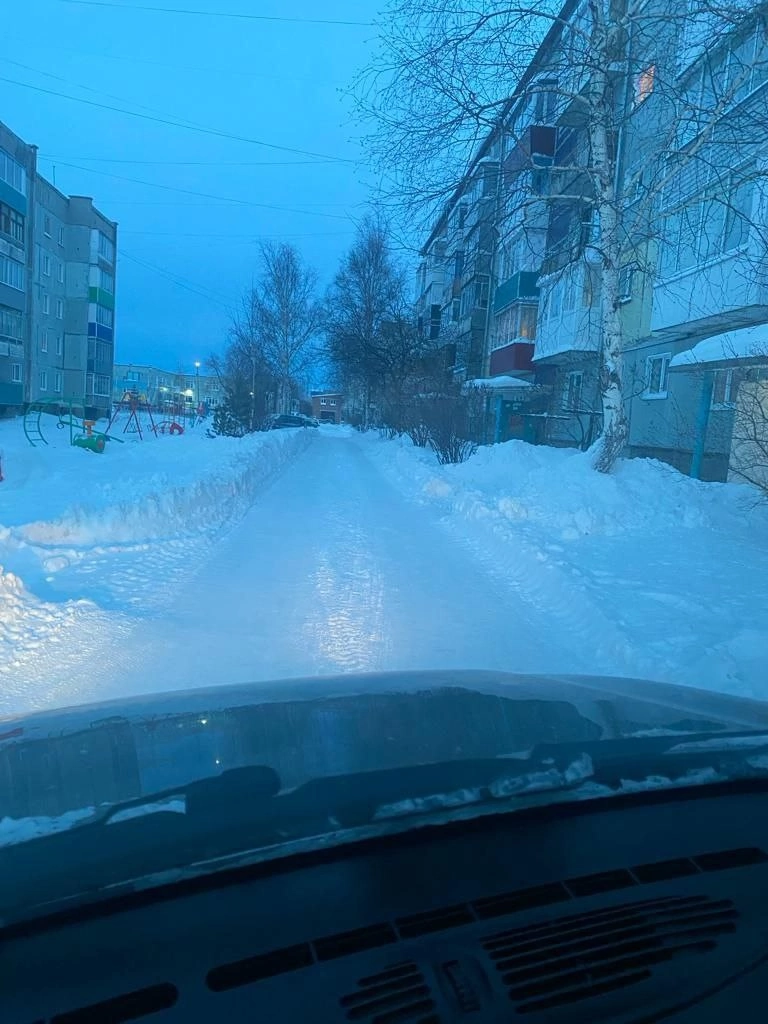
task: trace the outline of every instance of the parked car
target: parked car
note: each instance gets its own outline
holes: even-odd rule
[[[268,424],[269,429],[279,429],[291,427],[318,427],[317,421],[310,417],[300,414],[278,414],[271,418]]]

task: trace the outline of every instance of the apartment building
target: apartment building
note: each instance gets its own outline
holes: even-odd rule
[[[36,171],[36,147],[26,143],[0,123],[0,412],[13,413],[29,402],[75,402],[94,416],[105,415],[111,402],[115,333],[115,274],[117,225],[98,211],[89,197],[64,195]]]
[[[682,356],[703,340],[768,322],[765,248],[768,166],[768,122],[765,85],[768,80],[765,6],[744,4],[739,18],[695,17],[682,2],[671,16],[664,0],[615,1],[612,12],[623,26],[602,58],[611,120],[606,142],[610,153],[620,249],[610,250],[619,276],[615,298],[624,353],[624,392],[629,425],[628,454],[658,457],[703,477],[726,478],[739,381],[759,378],[762,371],[753,346],[748,356],[706,364]],[[589,5],[578,0],[565,4],[505,108],[497,128],[486,139],[422,249],[420,316],[429,319],[431,335],[450,344],[456,336],[456,298],[464,295],[468,233],[455,230],[482,196],[482,166],[496,166],[496,201],[482,208],[483,233],[491,248],[478,246],[489,281],[475,294],[488,315],[475,318],[470,351],[481,350],[482,375],[496,399],[496,438],[518,436],[544,443],[587,447],[601,430],[604,264],[609,244],[596,212],[594,137],[587,97],[596,60],[583,50],[592,37]],[[457,345],[456,370],[475,376],[479,360],[464,360]],[[514,394],[513,378],[535,386]],[[439,319],[435,296],[443,284]],[[446,317],[448,293],[453,299],[452,314]],[[732,352],[744,352],[737,338]]]
[[[189,372],[182,369],[171,371],[147,364],[115,364],[112,397],[115,402],[121,401],[126,394],[134,394],[159,410],[195,408],[200,404],[213,408],[222,401],[224,393],[220,378],[215,375],[200,373],[198,367]]]

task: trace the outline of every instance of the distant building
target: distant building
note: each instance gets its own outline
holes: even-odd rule
[[[312,392],[312,415],[321,422],[335,423],[337,424],[342,422],[344,407],[344,395],[338,392]]]
[[[218,376],[180,370],[172,371],[151,365],[130,363],[115,365],[112,399],[120,402],[126,393],[134,393],[160,411],[194,408],[202,404],[212,409],[223,400],[223,386]]]
[[[93,410],[94,415],[105,414],[111,402],[115,333],[115,272],[117,225],[98,211],[89,197],[64,195],[37,172],[37,147],[27,144],[0,122],[0,414],[17,411],[28,402],[74,402]]]

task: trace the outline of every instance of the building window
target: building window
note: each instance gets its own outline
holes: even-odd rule
[[[743,376],[743,371],[739,369],[724,369],[714,371],[714,377],[711,403],[712,409],[729,409],[735,407],[738,388]]]
[[[519,312],[519,323],[517,336],[531,341],[536,338],[536,334],[538,311],[538,307],[531,305],[521,305]]]
[[[337,403],[336,399],[330,399],[329,404],[331,407],[335,407]]]
[[[0,231],[10,236],[16,241],[24,243],[24,216],[6,204],[0,202]]]
[[[42,299],[42,311],[44,315],[50,315],[50,296],[47,294],[43,294]]]
[[[49,215],[44,215],[43,225],[44,235],[47,237],[51,237],[51,219]]]
[[[25,195],[27,191],[26,176],[26,172],[22,165],[20,164],[4,150],[0,148],[0,178],[17,191]]]
[[[98,268],[98,277],[99,287],[110,294],[114,294],[114,276],[102,268]]]
[[[58,245],[63,247],[65,243],[64,228],[59,226],[58,231]]]
[[[39,389],[42,391],[46,391],[48,387],[48,374],[46,370],[40,370],[39,373]]]
[[[327,400],[324,398],[323,397],[320,401],[320,405],[322,406],[326,406],[327,404]]]
[[[56,335],[56,355],[60,357],[63,353],[63,335]]]
[[[18,363],[13,363],[11,368],[12,374],[12,383],[22,383],[22,365]]]
[[[26,277],[24,264],[8,257],[0,253],[0,283],[19,290],[24,290]]]
[[[42,275],[50,277],[51,273],[51,257],[47,254],[42,254]]]
[[[56,315],[57,319],[63,319],[64,315],[64,302],[61,298],[57,298],[56,303]]]
[[[40,344],[41,352],[48,353],[48,329],[46,328],[42,330]]]
[[[109,396],[111,393],[111,383],[109,375],[95,374],[94,377],[93,390],[93,394],[99,396]]]
[[[581,404],[583,381],[583,373],[579,371],[567,373],[563,395],[563,409],[567,411],[576,412],[581,409]]]
[[[642,104],[653,92],[655,83],[656,69],[656,65],[651,65],[635,76],[634,89],[634,106],[636,107]]]
[[[62,392],[62,372],[56,371],[54,378],[54,388],[55,392],[60,393]]]
[[[633,296],[633,281],[635,268],[632,264],[628,264],[621,267],[619,271],[618,284],[618,301],[624,303],[630,301]]]
[[[555,319],[560,317],[562,310],[562,281],[558,280],[554,285],[549,297],[549,303],[548,318]]]
[[[106,307],[97,304],[96,309],[96,322],[101,325],[111,328],[114,322],[114,315],[112,310]]]
[[[0,337],[6,338],[15,341],[23,341],[23,316],[21,312],[4,307],[0,307]]]
[[[59,283],[64,283],[65,279],[65,266],[63,262],[59,261],[57,264],[57,276]]]
[[[106,235],[99,231],[98,234],[98,255],[112,264],[114,261],[114,244]]]
[[[667,387],[668,369],[671,355],[667,353],[648,357],[646,364],[646,389],[644,397],[667,398]]]

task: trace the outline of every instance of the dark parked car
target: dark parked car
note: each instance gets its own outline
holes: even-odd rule
[[[310,417],[300,414],[280,414],[271,418],[269,422],[269,429],[278,429],[292,427],[318,427],[317,421]]]

